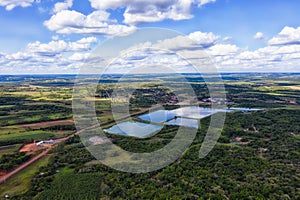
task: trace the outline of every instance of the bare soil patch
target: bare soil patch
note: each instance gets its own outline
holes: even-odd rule
[[[42,149],[46,149],[45,148],[44,146],[38,146],[34,143],[29,143],[31,144],[26,144],[22,147],[20,148],[19,152],[26,152],[28,154],[32,154],[37,151]]]

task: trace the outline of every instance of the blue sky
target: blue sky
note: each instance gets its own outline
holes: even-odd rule
[[[87,58],[89,53],[102,42],[120,32],[127,31],[134,32],[137,28],[150,27],[168,28],[185,34],[192,39],[198,40],[197,44],[206,50],[220,71],[299,71],[300,43],[300,1],[296,0],[167,0],[154,0],[150,2],[139,0],[63,0],[59,1],[53,0],[0,0],[0,7],[0,65],[0,73],[74,73]],[[212,42],[207,46],[200,43],[207,40]]]

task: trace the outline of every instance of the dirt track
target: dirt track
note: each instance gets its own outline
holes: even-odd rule
[[[18,126],[26,128],[28,127],[29,128],[39,129],[37,128],[43,128],[51,126],[60,125],[70,125],[74,124],[74,121],[71,119],[67,119],[65,120],[61,120],[51,121],[35,123],[27,124],[22,124]]]
[[[0,179],[0,184],[4,183],[4,182],[12,176],[16,174],[32,164],[33,163],[40,159],[41,157],[45,156],[50,149],[46,149],[48,150],[44,151],[30,160],[24,163],[14,170],[8,173],[2,177]]]

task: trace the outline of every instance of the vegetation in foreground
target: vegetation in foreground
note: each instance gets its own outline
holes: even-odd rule
[[[248,113],[235,112],[228,114],[222,135],[212,152],[202,160],[198,158],[199,150],[209,123],[209,117],[201,121],[201,127],[193,144],[175,163],[161,170],[144,174],[130,174],[116,171],[94,161],[94,159],[81,143],[78,137],[72,138],[52,150],[50,158],[46,157],[36,163],[20,173],[1,186],[1,195],[9,194],[12,199],[183,199],[300,199],[300,145],[299,128],[300,111],[298,106],[300,101],[299,90],[300,81],[293,75],[259,75],[244,76],[228,75],[224,78],[228,99],[235,107],[262,107],[263,111]],[[22,159],[23,154],[18,154],[16,149],[25,142],[29,142],[37,139],[61,137],[74,132],[74,125],[54,125],[35,128],[31,127],[24,128],[23,123],[37,123],[50,120],[67,119],[71,118],[70,86],[65,85],[69,81],[62,81],[60,85],[52,85],[35,79],[34,83],[24,83],[32,86],[26,88],[32,92],[24,91],[24,85],[2,85],[0,99],[2,103],[0,109],[0,141],[6,141],[0,148],[1,159],[12,156],[12,168],[18,165],[18,159]],[[135,152],[149,152],[162,147],[170,141],[175,135],[177,128],[173,126],[166,126],[162,132],[148,139],[140,139],[110,135],[114,143],[127,150]],[[98,117],[104,120],[110,120],[110,98],[104,95],[109,94],[109,88],[113,86],[111,82],[99,86],[96,104]],[[158,86],[154,84],[145,83],[150,90],[143,88],[143,93],[137,93],[139,97],[132,101],[131,109],[133,112],[165,99],[156,99],[152,101],[146,94]],[[202,80],[193,77],[190,81],[198,96],[199,100],[207,98],[207,90]],[[20,186],[16,180],[20,180],[25,183]],[[22,141],[15,139],[21,134]]]

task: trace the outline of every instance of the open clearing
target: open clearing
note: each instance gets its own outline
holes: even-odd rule
[[[29,143],[31,144],[27,144],[20,148],[19,152],[25,152],[29,154],[31,154],[35,153],[35,152],[45,148],[46,147],[40,146],[38,146],[34,143]]]

